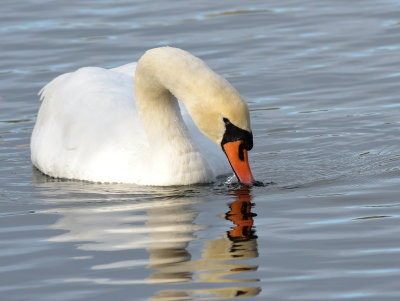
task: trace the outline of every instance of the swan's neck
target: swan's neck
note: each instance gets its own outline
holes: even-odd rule
[[[167,147],[178,147],[184,145],[188,147],[193,148],[187,129],[183,121],[178,103],[174,96],[166,90],[157,92],[155,88],[153,91],[148,91],[144,94],[138,93],[136,91],[136,105],[149,142],[153,149],[164,149]]]
[[[178,102],[175,96],[179,91],[185,90],[184,84],[179,86],[180,79],[171,80],[176,71],[169,61],[164,52],[156,53],[148,52],[142,57],[137,66],[134,80],[134,84],[137,109],[141,119],[149,141],[154,149],[171,146],[178,146],[187,145],[187,147],[193,147],[189,137],[187,129],[182,119],[179,107]]]
[[[175,49],[171,48],[174,53],[168,51],[154,51],[144,55],[138,63],[135,75],[134,84],[137,109],[143,124],[152,152],[153,164],[159,167],[160,171],[174,174],[165,174],[165,178],[180,176],[177,174],[193,173],[197,169],[199,174],[181,175],[188,178],[187,182],[198,182],[210,177],[210,169],[205,161],[198,152],[183,121],[176,96],[190,104],[197,101],[197,95],[195,85],[191,78],[193,71],[193,56],[187,57],[185,52],[182,57],[176,57]],[[196,179],[188,179],[192,176]]]

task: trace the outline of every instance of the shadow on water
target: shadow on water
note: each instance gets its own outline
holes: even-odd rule
[[[87,256],[89,268],[93,273],[77,273],[66,278],[65,282],[78,284],[87,283],[104,286],[119,285],[149,285],[153,287],[150,300],[180,300],[223,299],[256,296],[261,290],[259,286],[246,285],[260,280],[245,276],[257,270],[258,266],[248,264],[248,261],[258,257],[257,238],[253,225],[256,214],[252,212],[251,189],[247,188],[229,190],[229,210],[225,213],[215,214],[231,222],[230,228],[220,234],[210,231],[212,223],[203,225],[195,220],[202,212],[195,208],[205,202],[213,202],[209,196],[200,193],[205,187],[180,187],[182,193],[175,193],[180,188],[144,188],[136,194],[131,193],[132,187],[121,185],[109,185],[53,180],[36,173],[34,180],[36,186],[53,186],[58,188],[54,195],[47,188],[48,195],[40,195],[43,202],[51,204],[54,209],[46,209],[44,213],[57,214],[61,217],[49,227],[59,233],[47,240],[57,243],[71,243],[83,253],[79,260]],[[187,194],[183,193],[187,189],[192,191]],[[126,253],[121,259],[120,252]],[[85,189],[79,189],[80,184]]]

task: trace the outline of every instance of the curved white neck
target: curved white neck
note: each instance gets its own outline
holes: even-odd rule
[[[156,53],[156,49],[148,52],[139,60],[134,79],[134,84],[137,109],[141,119],[149,141],[153,149],[161,148],[164,145],[172,145],[168,142],[178,139],[181,144],[190,141],[188,137],[186,128],[183,122],[178,103],[175,97],[170,91],[168,78],[175,74],[173,66],[168,63],[168,59],[163,51]]]
[[[176,97],[183,101],[190,108],[200,101],[200,88],[196,79],[207,77],[207,74],[198,74],[210,72],[202,61],[182,50],[165,47],[147,51],[139,61],[137,65],[134,80],[135,97],[137,109],[153,152],[152,156],[154,163],[166,165],[162,170],[176,170],[181,167],[187,170],[191,169],[180,162],[175,162],[177,157],[190,164],[208,167],[207,164],[197,151],[195,146],[189,136],[188,131],[182,117]],[[203,177],[209,177],[209,174],[204,174]],[[210,169],[202,172],[209,173]]]

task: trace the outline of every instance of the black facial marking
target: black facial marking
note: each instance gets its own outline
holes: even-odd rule
[[[223,138],[221,142],[221,146],[228,142],[232,142],[240,140],[244,141],[243,142],[240,146],[240,148],[244,148],[244,149],[249,150],[251,150],[253,146],[253,137],[252,132],[247,131],[240,128],[231,123],[229,119],[225,118],[223,118],[223,120],[225,124],[225,132]],[[240,150],[239,151],[239,155],[241,160],[244,160],[243,151],[243,149],[242,149]]]

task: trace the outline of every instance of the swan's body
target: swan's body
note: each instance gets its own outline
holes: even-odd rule
[[[31,139],[31,156],[33,164],[45,174],[55,177],[103,182],[120,182],[147,185],[179,185],[214,181],[216,176],[229,172],[229,165],[223,153],[214,142],[221,144],[224,136],[225,126],[221,118],[228,118],[235,126],[250,132],[247,106],[230,84],[214,73],[201,61],[184,51],[167,47],[149,50],[139,62],[112,69],[89,67],[58,76],[41,90],[42,103]],[[190,115],[182,107],[183,115],[175,97],[183,101]],[[193,120],[200,129],[210,140],[200,133]],[[227,100],[220,101],[221,97],[230,99],[227,106]]]

